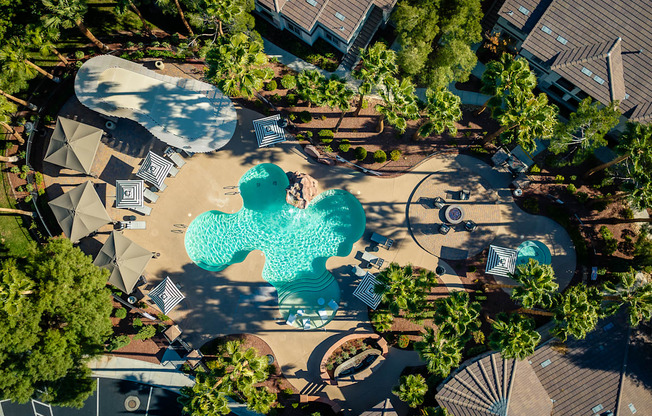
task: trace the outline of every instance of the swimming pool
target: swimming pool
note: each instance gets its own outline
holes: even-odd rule
[[[521,243],[517,249],[517,256],[516,265],[527,264],[530,258],[537,260],[539,264],[547,265],[551,264],[551,254],[549,248],[542,242],[535,240],[527,240]]]
[[[275,164],[260,164],[246,172],[239,181],[239,188],[243,201],[243,209],[233,214],[214,210],[203,213],[190,223],[185,238],[185,248],[191,260],[204,269],[211,271],[220,271],[232,264],[242,262],[251,250],[261,250],[266,255],[262,278],[277,288],[280,307],[283,303],[289,315],[293,309],[314,309],[316,314],[321,305],[332,300],[339,302],[339,287],[324,265],[330,256],[346,256],[351,252],[353,244],[362,236],[365,228],[365,214],[361,204],[352,194],[342,190],[328,190],[315,197],[306,209],[298,209],[284,201],[289,181],[285,172]]]

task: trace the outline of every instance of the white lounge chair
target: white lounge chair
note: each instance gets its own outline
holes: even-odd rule
[[[286,322],[287,325],[294,326],[294,324],[296,320],[297,315],[295,314],[290,314]]]
[[[363,269],[356,265],[354,265],[353,267],[352,265],[352,270],[351,270],[354,275],[358,277],[364,277],[367,272]]]
[[[163,183],[161,183],[159,187],[158,185],[152,183],[153,189],[152,187],[152,191],[156,192],[160,192],[164,191],[167,187],[167,184]]]
[[[148,216],[151,214],[152,208],[144,205],[145,206],[139,207],[131,207],[130,209],[142,215]]]
[[[394,242],[394,240],[388,238],[378,234],[374,232],[371,237],[371,241],[374,242],[387,249],[390,249]]]
[[[337,302],[336,302],[332,299],[328,302],[328,306],[335,311],[337,310],[339,306]]]
[[[124,229],[142,230],[146,229],[146,222],[144,221],[128,221],[124,222]]]
[[[310,330],[311,328],[311,323],[309,319],[306,319],[304,323],[303,329],[306,330]]]
[[[327,311],[322,309],[318,311],[320,317],[323,322],[325,322],[328,320],[329,316],[327,312]]]
[[[185,165],[186,162],[185,162],[179,154],[173,151],[172,152],[166,153],[166,154],[176,166],[178,168],[180,168]]]
[[[179,172],[179,170],[175,167],[171,166],[169,171],[168,174],[173,177],[175,177]]]
[[[156,202],[159,196],[155,193],[150,190],[150,189],[145,187],[143,191],[143,195],[145,199],[147,199],[149,202],[154,203]]]
[[[380,258],[377,256],[369,252],[365,251],[362,256],[362,260],[366,261],[369,265],[374,266],[379,269],[383,265],[384,261],[384,259]]]

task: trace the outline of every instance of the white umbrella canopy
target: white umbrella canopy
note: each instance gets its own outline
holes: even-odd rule
[[[140,178],[152,184],[158,188],[162,188],[165,179],[173,166],[173,163],[156,154],[151,151],[150,150],[136,174]]]
[[[53,134],[52,134],[44,160],[54,164],[90,175],[93,162],[101,139],[104,132],[102,130],[92,126],[69,119],[58,117]]]
[[[143,191],[144,193],[144,185],[143,180],[116,180],[116,208],[131,208],[138,207],[142,208],[144,204]]]
[[[104,225],[112,221],[105,209],[104,204],[95,190],[92,181],[87,181],[49,202],[49,205],[53,212],[64,233],[71,241],[75,242],[97,230]]]
[[[492,274],[498,276],[507,277],[514,272],[517,258],[517,251],[512,249],[491,245],[490,244],[487,263],[485,270],[487,274]]]
[[[185,297],[169,277],[168,275],[160,284],[150,291],[148,295],[165,315],[166,314],[182,301]]]
[[[152,257],[152,252],[135,243],[118,232],[113,231],[100,251],[94,261],[95,266],[106,268],[111,271],[108,283],[118,288],[128,294],[132,292],[135,285]]]

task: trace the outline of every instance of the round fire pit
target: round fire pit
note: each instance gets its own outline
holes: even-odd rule
[[[447,221],[452,224],[457,224],[463,221],[464,217],[464,211],[460,206],[456,205],[451,205],[446,208],[445,213],[445,217]]]
[[[135,412],[133,411],[139,410],[138,409],[140,405],[140,401],[138,397],[136,396],[128,396],[125,400],[124,405],[125,409],[130,412]]]

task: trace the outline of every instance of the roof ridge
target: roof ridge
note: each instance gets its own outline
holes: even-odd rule
[[[477,391],[471,386],[467,384],[465,380],[462,380],[461,378],[457,380],[459,381],[458,382],[471,392],[478,398],[482,400],[487,406],[491,406],[493,404],[489,400]],[[467,367],[466,371],[470,374],[472,374]]]
[[[495,399],[491,393],[487,391],[486,386],[482,385],[487,383],[482,383],[477,377],[474,372],[468,371],[471,377],[479,388],[481,392],[482,392],[484,396],[490,403],[494,401]],[[479,365],[480,362],[475,363]]]
[[[620,44],[621,38],[619,37],[612,41],[608,41],[584,45],[578,47],[565,50],[558,54],[555,62],[562,60],[562,57],[568,56],[573,52],[588,48],[589,47],[593,47],[601,45],[605,45],[611,42],[611,45],[607,51],[602,53],[597,53],[586,57],[563,62],[558,64],[554,63],[550,66],[550,69],[554,70],[571,66],[580,63],[584,63],[598,60],[599,59],[607,59],[616,46]]]
[[[515,378],[516,369],[518,361],[516,359],[512,359],[512,367],[510,375],[510,380],[506,396],[506,412],[505,416],[509,415],[509,408],[511,396],[511,394],[514,382],[516,377]]]
[[[486,409],[476,405],[476,404],[471,403],[452,398],[445,398],[446,401],[449,401],[458,405],[480,411],[485,411],[491,414],[497,415],[498,416],[498,413],[490,409]]]
[[[497,401],[501,398],[500,397],[495,390],[493,385],[492,384],[490,379],[486,373],[486,372],[482,363],[482,361],[479,361],[478,364],[485,383],[489,388],[492,398]]]
[[[468,393],[466,393],[454,387],[445,386],[445,388],[459,396],[463,397],[475,403],[476,403],[477,406],[482,408],[482,406],[486,407],[488,410],[494,404],[489,404],[485,403],[480,400],[477,399],[477,395],[475,396]]]
[[[608,52],[607,57],[608,73],[610,80],[609,85],[611,101],[624,99],[625,89],[621,50],[621,38],[618,37]],[[611,52],[615,52],[613,57]]]

